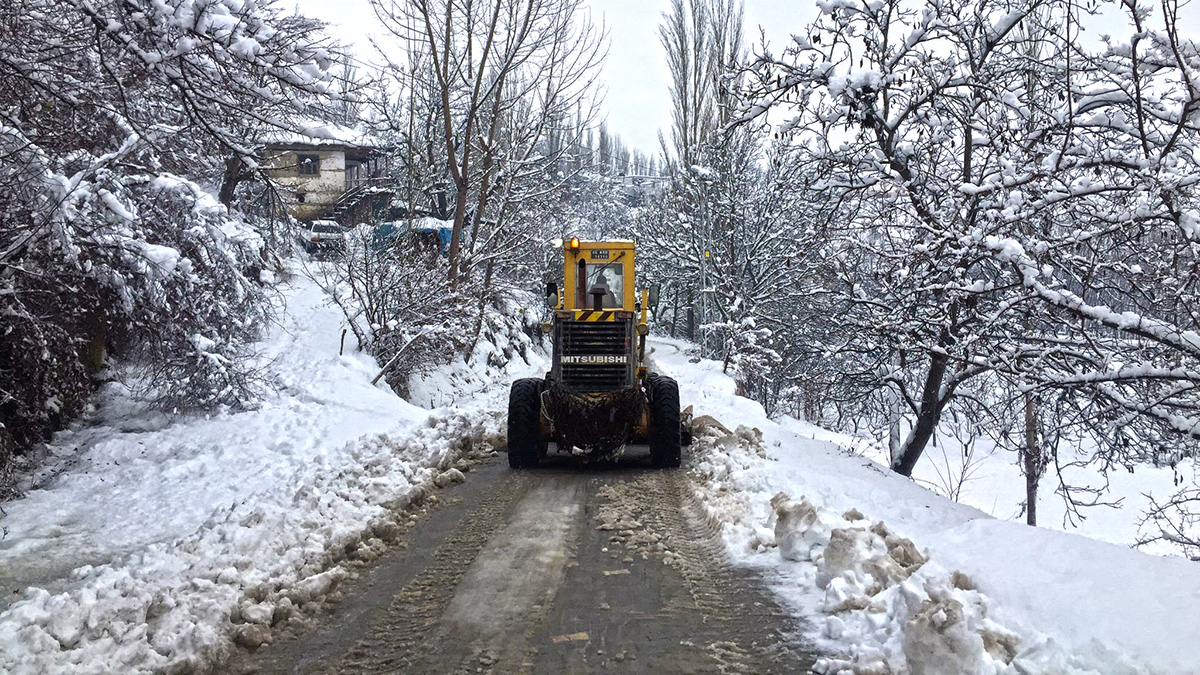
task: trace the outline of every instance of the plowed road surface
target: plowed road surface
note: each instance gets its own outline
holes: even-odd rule
[[[726,565],[719,541],[692,499],[685,471],[655,471],[636,450],[628,461],[602,467],[583,467],[565,460],[531,471],[510,471],[503,455],[473,466],[464,484],[441,491],[391,550],[342,586],[337,604],[305,628],[293,630],[253,653],[242,652],[229,664],[229,673],[806,673],[812,660],[795,642],[796,624],[775,603],[752,572]]]

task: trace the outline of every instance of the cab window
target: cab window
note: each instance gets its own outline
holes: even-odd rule
[[[585,309],[592,309],[594,301],[592,293],[595,289],[604,291],[601,307],[605,309],[618,308],[622,306],[623,298],[623,263],[617,262],[610,263],[585,263],[580,266],[586,268],[585,281],[579,290],[578,307]]]

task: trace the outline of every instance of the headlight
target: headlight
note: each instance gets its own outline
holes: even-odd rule
[[[544,334],[548,334],[552,332],[554,327],[552,322],[545,322],[541,324],[541,329]]]
[[[636,330],[639,335],[647,335],[649,330],[647,323],[640,323],[636,325]]]

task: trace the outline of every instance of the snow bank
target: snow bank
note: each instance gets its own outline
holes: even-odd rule
[[[457,355],[450,363],[430,367],[409,377],[407,382],[408,400],[432,408],[461,405],[465,402],[490,410],[507,410],[508,386],[515,379],[528,377],[541,378],[551,367],[538,328],[541,314],[523,303],[510,303],[506,314],[500,314],[490,307],[478,341],[468,360]],[[540,338],[531,338],[530,333]]]
[[[81,564],[99,565],[151,544],[166,543],[196,532],[214,512],[283,484],[296,484],[315,463],[335,460],[349,442],[370,434],[402,433],[423,421],[430,412],[404,402],[387,389],[369,385],[379,367],[371,357],[353,351],[353,340],[340,356],[341,313],[326,304],[322,291],[305,278],[299,278],[284,291],[288,306],[279,323],[260,346],[263,374],[276,393],[249,412],[174,417],[143,409],[118,382],[108,385],[98,398],[98,408],[64,432],[57,434],[49,447],[51,458],[33,479],[24,498],[4,505],[7,514],[0,523],[8,532],[0,542],[0,585],[8,589],[50,583]]]
[[[819,664],[818,673],[1008,674],[1195,674],[1200,660],[1200,623],[1194,609],[1200,597],[1200,566],[1182,559],[1158,557],[1074,535],[995,520],[980,511],[950,501],[838,445],[839,435],[809,428],[805,436],[767,419],[758,405],[736,396],[736,385],[720,373],[721,363],[693,360],[685,343],[655,340],[656,368],[680,380],[684,405],[693,405],[697,419],[696,444],[685,455],[701,501],[721,528],[733,559],[763,569],[785,604],[811,621],[810,639],[830,656]]]
[[[434,489],[462,481],[460,457],[472,448],[485,452],[500,432],[500,415],[468,409],[423,410],[370,383],[379,366],[349,344],[341,355],[342,317],[312,282],[299,277],[284,291],[288,305],[279,325],[261,347],[263,372],[277,391],[253,411],[192,417],[141,412],[121,386],[111,385],[90,417],[55,437],[46,468],[33,477],[27,496],[5,505],[0,553],[0,581],[10,605],[0,615],[0,673],[116,673],[205,669],[221,662],[236,643],[253,648],[270,638],[272,626],[315,608],[346,574],[343,560],[370,558],[399,531],[395,518]]]
[[[1195,608],[1200,606],[1200,564],[1180,558],[1155,556],[1079,536],[997,520],[976,520],[948,530],[922,537],[938,560],[978,579],[980,590],[997,602],[997,616],[1010,623],[1055,626],[1054,638],[1071,651],[1086,655],[1091,663],[1115,663],[1121,653],[1132,655],[1152,673],[1200,673],[1200,625]],[[1101,672],[1120,672],[1112,667]]]
[[[102,673],[209,667],[225,658],[234,640],[253,648],[270,638],[268,632],[251,626],[276,624],[289,618],[290,612],[276,613],[276,607],[308,608],[330,592],[345,575],[339,561],[373,545],[371,538],[389,538],[400,511],[421,500],[469,447],[495,436],[495,421],[490,429],[478,416],[461,413],[431,420],[403,440],[382,436],[347,444],[335,458],[317,458],[308,472],[214,512],[196,533],[173,542],[157,543],[105,565],[74,569],[69,590],[56,594],[32,587],[0,617],[0,671],[17,674],[53,672]]]

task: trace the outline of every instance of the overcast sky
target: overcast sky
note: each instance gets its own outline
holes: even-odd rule
[[[669,100],[669,81],[663,50],[657,39],[657,29],[662,13],[669,7],[669,0],[589,0],[597,22],[603,22],[610,35],[611,45],[604,67],[604,81],[607,87],[603,111],[610,129],[620,135],[628,145],[649,153],[658,151],[658,129],[666,130],[670,123]],[[360,59],[372,60],[368,35],[380,33],[368,0],[296,0],[299,12],[330,22],[333,34],[340,40],[353,46]],[[816,16],[815,0],[746,0],[746,36],[751,43],[759,42],[760,27],[776,54],[792,33],[800,31]],[[1194,39],[1200,36],[1200,0],[1194,0],[1191,5],[1180,10],[1182,33]],[[1113,26],[1114,34],[1119,34],[1118,26]]]
[[[663,50],[657,39],[657,29],[662,14],[669,6],[669,0],[589,0],[597,23],[603,22],[610,36],[611,46],[604,67],[604,79],[607,89],[603,111],[609,125],[629,146],[654,153],[658,148],[657,134],[660,128],[665,131],[670,123],[669,100],[669,81]],[[372,49],[367,39],[368,34],[379,35],[380,29],[367,0],[296,0],[301,13],[329,22],[334,36],[353,46],[360,59],[369,60]],[[756,43],[759,38],[758,26],[762,24],[772,45],[779,46],[789,39],[789,31],[798,31],[815,16],[815,0],[751,0],[746,7],[746,37]]]
[[[631,146],[651,153],[658,149],[658,129],[666,131],[670,123],[669,79],[663,49],[657,38],[657,30],[663,12],[669,8],[670,0],[591,0],[593,11],[603,19],[610,33],[611,48],[603,70],[608,88],[604,107],[609,126]],[[815,0],[754,0],[746,3],[746,38],[757,44],[761,25],[772,47],[780,47],[789,40],[790,32],[800,32],[816,15]]]

